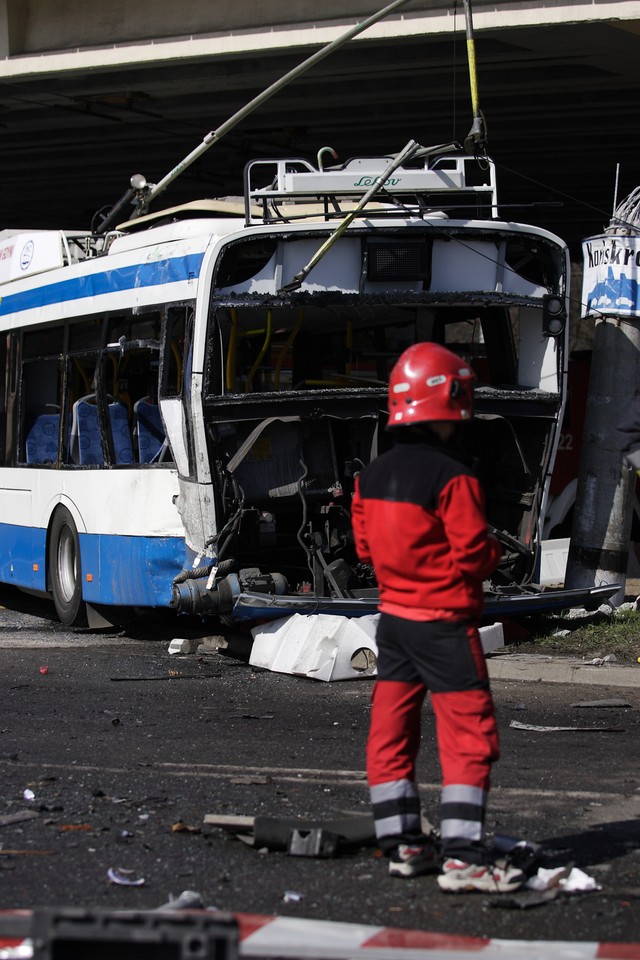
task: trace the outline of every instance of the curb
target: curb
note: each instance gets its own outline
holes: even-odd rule
[[[640,665],[624,665],[613,663],[605,663],[599,666],[588,664],[576,658],[556,657],[534,654],[504,654],[487,657],[487,663],[490,680],[518,680],[552,682],[568,684],[585,684],[622,687],[630,689],[640,689]]]

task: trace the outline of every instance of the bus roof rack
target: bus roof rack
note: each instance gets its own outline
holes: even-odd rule
[[[255,159],[246,165],[244,175],[245,219],[247,225],[275,223],[309,218],[335,220],[345,215],[379,179],[393,157],[355,158],[338,167],[318,169],[304,159]],[[440,211],[450,215],[497,218],[497,194],[494,163],[486,157],[478,158],[464,154],[450,155],[398,167],[381,188],[375,199],[376,215],[398,216],[398,207],[419,215]]]

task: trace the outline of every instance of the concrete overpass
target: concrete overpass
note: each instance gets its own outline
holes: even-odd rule
[[[156,182],[230,115],[316,49],[384,5],[384,0],[265,0],[252,4],[229,0],[194,0],[181,4],[157,0],[64,0],[0,0],[0,97],[1,171],[0,227],[87,227],[98,209],[115,203],[136,171]],[[618,198],[623,197],[640,182],[637,137],[640,90],[640,2],[633,0],[474,1],[480,104],[488,123],[489,151],[497,163],[503,216],[547,225],[577,246],[581,238],[602,228],[611,214],[619,164]],[[343,160],[353,155],[397,152],[411,137],[425,144],[464,139],[471,122],[462,3],[416,0],[375,26],[274,97],[190,168],[164,195],[167,204],[200,197],[240,194],[243,163],[256,156],[314,156],[320,146],[331,145]]]

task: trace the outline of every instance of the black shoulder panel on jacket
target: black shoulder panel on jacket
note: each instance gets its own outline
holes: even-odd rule
[[[441,491],[451,480],[460,475],[473,476],[473,472],[467,467],[448,453],[444,447],[424,443],[398,444],[371,462],[360,475],[359,487],[362,498],[411,503],[430,509],[435,509]]]

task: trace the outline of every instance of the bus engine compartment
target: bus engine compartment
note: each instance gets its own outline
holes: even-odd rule
[[[440,342],[470,364],[476,374],[474,422],[460,426],[464,450],[484,485],[489,523],[504,544],[503,560],[485,589],[488,596],[510,595],[534,587],[539,563],[539,531],[564,402],[563,349],[566,316],[564,251],[549,234],[511,225],[440,221],[389,225],[375,231],[362,225],[337,242],[304,282],[291,291],[285,283],[307,260],[323,237],[302,228],[229,243],[219,256],[209,311],[204,376],[203,407],[217,531],[206,545],[210,557],[204,577],[196,572],[173,587],[177,609],[218,614],[231,620],[280,617],[295,611],[355,614],[375,611],[377,591],[373,571],[355,556],[349,508],[358,472],[392,442],[386,427],[388,378],[393,365],[406,347],[420,341]]]

